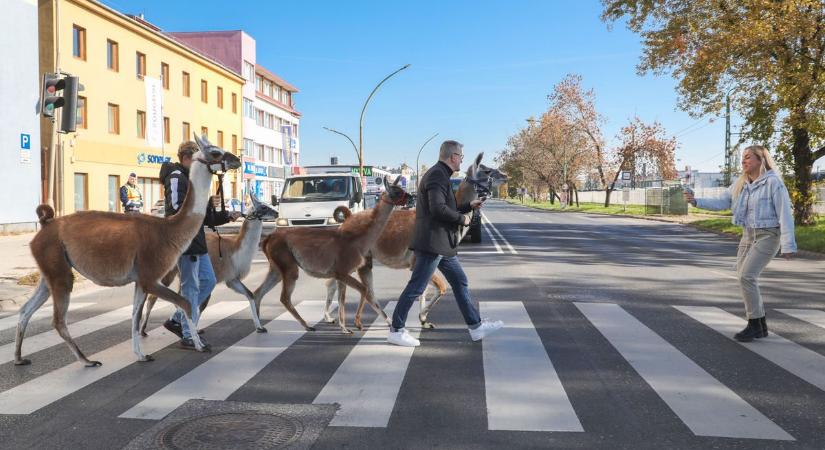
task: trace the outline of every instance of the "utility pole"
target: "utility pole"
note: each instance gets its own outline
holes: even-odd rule
[[[731,162],[731,149],[730,112],[730,98],[729,93],[726,96],[725,132],[725,165],[723,175],[724,186],[730,186],[731,182],[732,165]]]

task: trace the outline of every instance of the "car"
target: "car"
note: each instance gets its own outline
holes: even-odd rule
[[[465,235],[465,239],[469,238],[471,243],[482,243],[482,231],[481,214],[479,209],[474,209],[473,211],[468,233]],[[451,178],[451,184],[453,192],[455,193],[463,179],[464,178]]]
[[[158,199],[150,211],[150,214],[154,216],[160,217],[164,217],[165,215],[165,203],[164,199]]]

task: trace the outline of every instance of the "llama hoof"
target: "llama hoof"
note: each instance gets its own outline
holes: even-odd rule
[[[21,360],[16,360],[14,361],[14,365],[21,366],[25,365],[29,365],[31,364],[31,360],[27,359],[19,359]]]
[[[141,331],[140,334],[143,337],[148,337],[148,335],[145,331]]]
[[[144,355],[143,357],[138,359],[138,362],[149,362],[154,361],[154,357],[150,355]]]
[[[337,321],[333,318],[325,318],[325,323],[329,324],[333,324]]]
[[[422,328],[427,329],[433,329],[435,328],[434,324],[431,323],[426,321],[421,321],[421,324]]]
[[[305,331],[316,331],[316,329],[317,328],[308,326],[304,328],[307,330]]]
[[[256,327],[256,332],[259,333],[266,333],[269,331],[264,327],[258,327],[257,329]]]
[[[89,368],[94,367],[98,367],[102,366],[102,363],[99,361],[88,361],[85,365],[85,367]]]
[[[353,330],[352,332],[351,330],[346,328],[342,328],[341,331],[344,334],[353,334]]]

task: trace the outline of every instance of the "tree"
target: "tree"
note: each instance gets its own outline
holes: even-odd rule
[[[720,0],[603,0],[602,19],[610,23],[626,18],[628,28],[643,36],[644,54],[638,68],[640,73],[652,72],[658,74],[670,71],[678,83],[680,107],[696,117],[721,113],[726,95],[733,94],[732,106],[744,119],[746,137],[767,143],[776,141],[779,159],[794,172],[791,188],[796,222],[800,224],[812,224],[814,198],[811,175],[813,164],[825,155],[825,72],[825,5],[822,0],[756,0],[742,1]]]
[[[667,137],[664,128],[658,122],[648,125],[641,121],[638,117],[634,117],[626,126],[621,129],[616,138],[620,143],[612,152],[612,161],[614,169],[612,176],[612,180],[606,190],[605,207],[609,207],[611,195],[622,171],[634,170],[643,165],[649,165],[661,179],[673,179],[677,177],[677,173],[674,162],[675,152],[677,145],[675,137]]]

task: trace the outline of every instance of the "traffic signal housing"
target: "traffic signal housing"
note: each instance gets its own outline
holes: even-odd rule
[[[79,82],[79,78],[75,76],[68,76],[63,79],[64,83],[62,97],[64,109],[62,115],[61,126],[60,131],[64,133],[76,132],[77,114],[78,92],[85,89]]]
[[[55,110],[63,106],[65,101],[60,91],[64,90],[65,82],[60,75],[52,73],[45,73],[43,79],[43,86],[41,96],[41,114],[45,117],[54,118]]]

